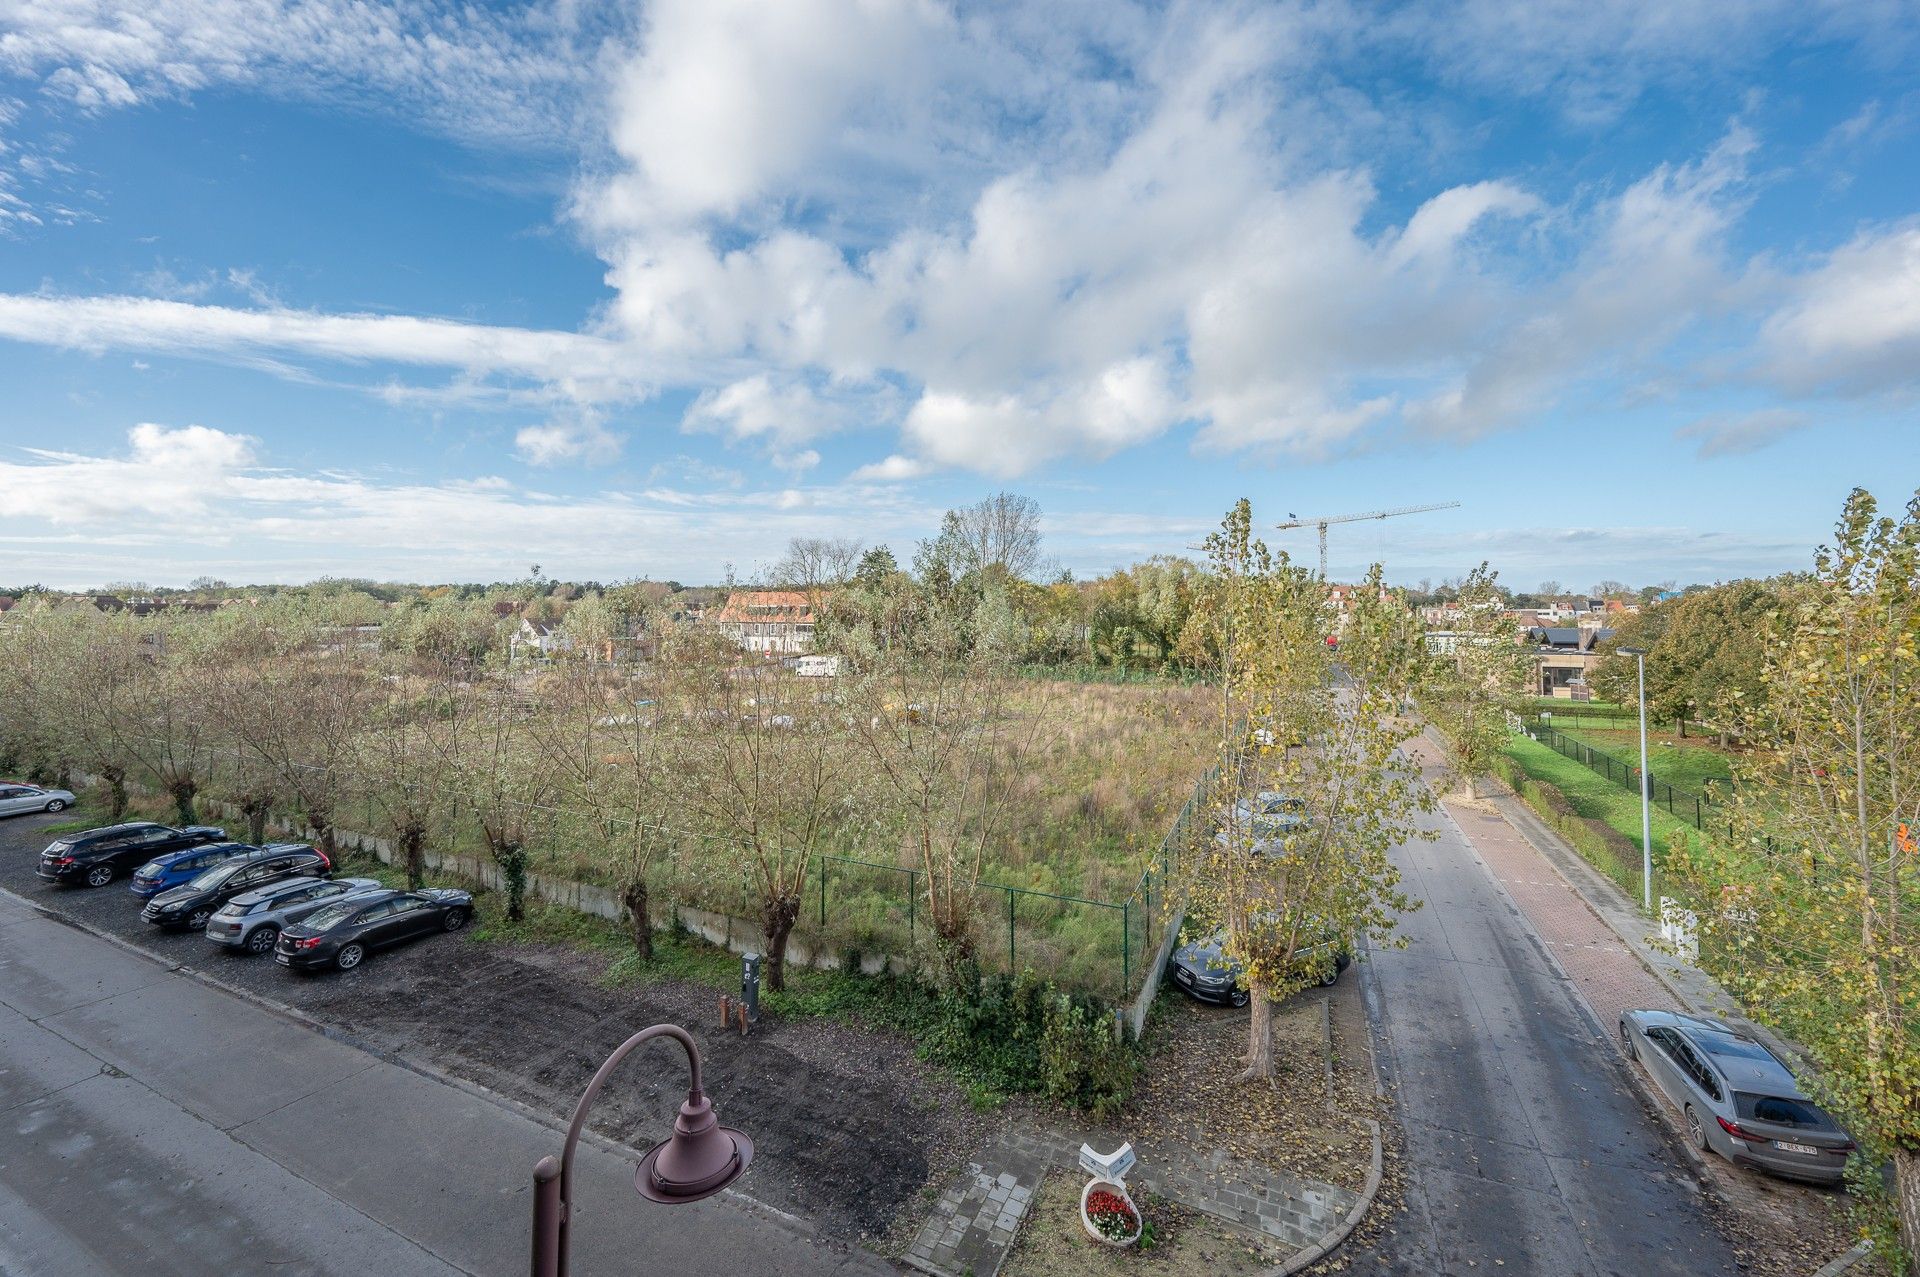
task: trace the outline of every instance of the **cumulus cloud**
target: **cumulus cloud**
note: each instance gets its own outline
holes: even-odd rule
[[[0,517],[35,518],[60,526],[142,515],[189,517],[205,512],[236,476],[254,464],[257,439],[197,425],[175,428],[145,422],[130,429],[125,456],[101,457],[41,449],[25,449],[36,461],[27,464],[0,462]]]
[[[589,412],[582,412],[571,417],[522,428],[515,434],[515,450],[522,460],[537,466],[549,466],[572,462],[605,462],[616,458],[621,450],[621,440],[602,423],[598,416]]]
[[[1787,301],[1764,323],[1762,339],[1766,375],[1792,392],[1805,394],[1827,389],[1858,394],[1920,388],[1920,218],[1863,232],[1789,283]]]

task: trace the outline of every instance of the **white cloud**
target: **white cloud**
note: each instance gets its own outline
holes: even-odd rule
[[[926,461],[897,454],[886,457],[880,461],[858,467],[849,477],[849,482],[897,482],[920,478],[932,472],[934,467]]]
[[[1761,336],[1764,377],[1799,395],[1828,389],[1854,394],[1920,389],[1920,220],[1910,220],[1893,226],[1862,232],[1788,285],[1789,298],[1764,324]]]
[[[590,61],[592,33],[537,6],[506,14],[475,6],[404,0],[376,6],[348,0],[176,0],[131,7],[108,0],[44,0],[0,10],[0,68],[40,80],[44,92],[89,111],[109,110],[222,85],[252,86],[292,96],[373,105],[467,136],[539,142],[565,134]]]
[[[570,462],[596,463],[610,461],[619,455],[622,441],[604,426],[596,414],[583,411],[570,417],[520,429],[515,435],[515,450],[522,460],[537,466],[550,466]]]
[[[535,380],[559,387],[586,403],[644,396],[658,375],[689,376],[685,362],[657,363],[625,344],[585,333],[505,327],[402,315],[332,314],[278,307],[241,309],[131,296],[72,297],[0,293],[0,338],[93,351],[111,349],[247,360],[276,353],[353,362],[384,362]]]
[[[1813,422],[1807,413],[1792,409],[1774,408],[1745,413],[1716,413],[1701,417],[1676,430],[1676,438],[1698,440],[1698,454],[1702,457],[1737,455],[1757,450],[1790,433],[1803,429]]]
[[[106,458],[40,449],[25,450],[37,460],[30,464],[0,462],[0,518],[35,518],[63,526],[144,515],[186,519],[205,512],[235,476],[255,463],[256,439],[196,425],[175,429],[144,422],[129,430],[129,453],[123,458]]]

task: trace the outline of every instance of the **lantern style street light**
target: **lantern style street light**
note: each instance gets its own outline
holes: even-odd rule
[[[1624,646],[1617,649],[1618,653],[1635,656],[1637,664],[1639,723],[1640,770],[1643,824],[1643,908],[1652,913],[1651,880],[1650,786],[1648,759],[1645,684],[1645,659],[1648,649]]]
[[[679,1026],[661,1023],[639,1031],[618,1047],[593,1076],[575,1109],[560,1159],[544,1156],[534,1168],[534,1215],[531,1270],[534,1277],[566,1277],[569,1269],[572,1162],[588,1110],[608,1076],[629,1053],[655,1038],[668,1037],[680,1043],[687,1053],[691,1074],[688,1097],[680,1107],[671,1137],[653,1146],[642,1158],[635,1179],[639,1195],[655,1203],[678,1204],[701,1200],[726,1188],[745,1171],[753,1156],[753,1143],[742,1131],[720,1126],[702,1088],[700,1056],[693,1038]]]

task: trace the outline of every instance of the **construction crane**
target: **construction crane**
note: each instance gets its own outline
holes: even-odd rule
[[[1459,507],[1461,503],[1457,501],[1445,502],[1339,515],[1302,518],[1289,514],[1288,520],[1275,525],[1278,530],[1288,530],[1312,526],[1317,527],[1319,542],[1319,566],[1321,579],[1326,580],[1328,571],[1327,529],[1330,524],[1387,518]]]

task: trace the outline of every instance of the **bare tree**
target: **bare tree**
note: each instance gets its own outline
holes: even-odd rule
[[[1026,684],[1027,704],[1015,706],[1016,680],[1007,652],[991,641],[963,647],[961,634],[935,620],[919,630],[912,642],[892,647],[864,673],[852,698],[852,722],[880,791],[887,795],[924,878],[927,908],[947,978],[952,979],[975,951],[974,920],[975,890],[989,854],[1003,849],[1010,830],[1011,794],[1019,782],[1018,759],[1032,749],[1049,722],[1043,684]]]
[[[548,686],[557,703],[556,712],[529,720],[534,739],[551,764],[560,807],[585,826],[592,854],[609,862],[639,957],[652,958],[652,878],[661,858],[673,853],[679,838],[670,826],[678,787],[671,769],[672,756],[656,715],[666,698],[659,666],[650,667],[638,682],[612,678],[591,666],[568,664]]]
[[[705,636],[683,641],[671,656],[675,676],[668,704],[673,720],[661,726],[669,735],[673,771],[683,807],[724,852],[744,869],[759,898],[770,988],[783,989],[787,940],[797,920],[806,882],[816,857],[851,813],[860,777],[847,729],[836,706],[816,700],[810,681],[797,678],[778,665],[743,661],[738,650]]]
[[[461,704],[454,717],[454,764],[460,796],[472,805],[489,852],[505,877],[509,920],[522,921],[527,880],[528,850],[534,830],[548,818],[546,810],[556,795],[556,776],[552,761],[537,745],[537,734],[528,721],[544,709],[522,699],[508,683],[492,682]]]
[[[449,661],[432,680],[389,681],[384,701],[371,707],[373,719],[356,740],[351,759],[355,789],[365,797],[399,851],[411,889],[421,887],[425,872],[425,844],[436,823],[448,814],[453,800],[455,721],[464,692]]]
[[[1040,507],[1031,497],[1003,492],[966,507],[947,511],[937,538],[923,544],[915,564],[923,576],[942,571],[955,580],[971,575],[1003,574],[1012,579],[1029,579],[1039,566],[1041,554]]]

